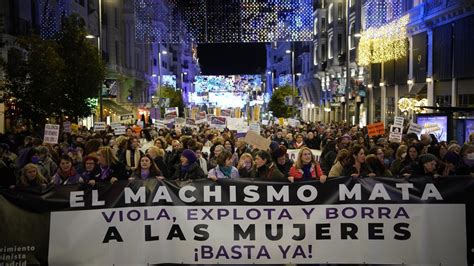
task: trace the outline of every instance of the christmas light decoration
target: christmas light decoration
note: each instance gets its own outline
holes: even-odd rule
[[[198,43],[255,42],[300,41],[312,41],[313,24],[312,13],[313,9],[311,0],[270,0],[266,1],[256,0],[135,0],[136,36],[136,41],[140,43],[154,43],[158,42],[177,43],[189,42]]]
[[[406,27],[409,21],[409,16],[406,15],[398,19],[380,27],[373,27],[368,29],[362,33],[362,37],[360,39],[359,46],[358,63],[361,65],[368,65],[371,63],[380,63],[398,59],[407,55],[408,45]]]
[[[40,23],[40,36],[45,39],[49,39],[53,38],[60,29],[61,25],[61,21],[63,17],[70,15],[70,10],[71,0],[60,0],[56,1],[46,0],[41,0],[39,3],[41,12]]]

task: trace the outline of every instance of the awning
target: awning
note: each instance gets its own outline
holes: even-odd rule
[[[107,110],[112,112],[116,114],[117,115],[121,115],[130,114],[131,112],[131,111],[126,109],[118,104],[114,101],[106,99],[103,99],[102,101],[103,105],[103,109],[107,109]]]

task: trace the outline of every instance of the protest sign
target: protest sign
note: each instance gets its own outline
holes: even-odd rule
[[[95,132],[104,131],[106,130],[106,122],[94,122],[94,130]]]
[[[230,130],[237,130],[241,128],[243,124],[246,128],[247,125],[244,119],[242,118],[227,118],[227,128]]]
[[[221,111],[221,116],[227,117],[231,117],[232,110],[230,109],[224,109],[222,110]]]
[[[218,116],[214,116],[212,117],[211,118],[211,124],[210,122],[211,127],[217,128],[220,129],[225,129],[226,127],[226,117]]]
[[[195,119],[187,118],[185,124],[187,127],[196,128],[198,127],[196,123],[196,120]]]
[[[71,122],[70,121],[67,121],[63,122],[63,129],[65,133],[72,133],[71,124]]]
[[[390,142],[394,142],[401,143],[402,139],[402,135],[403,129],[401,126],[392,125],[390,128],[389,140]]]
[[[58,144],[60,126],[56,124],[46,124],[45,127],[45,129],[43,141],[45,143],[54,144]]]
[[[261,130],[261,127],[259,123],[250,123],[249,128],[250,131],[253,131],[259,134],[260,134]]]
[[[256,148],[262,150],[267,150],[269,147],[271,143],[271,140],[265,138],[260,135],[260,134],[253,131],[249,130],[246,135],[244,139],[245,142],[249,144],[254,146]]]
[[[79,127],[78,124],[72,123],[71,126],[71,131],[73,134],[77,134],[78,132]]]
[[[17,265],[35,264],[46,265],[126,265],[171,263],[182,264],[350,264],[362,262],[367,264],[414,265],[446,265],[465,266],[474,264],[473,239],[474,200],[472,196],[474,185],[470,177],[442,178],[435,182],[429,178],[419,178],[410,181],[391,178],[362,178],[340,177],[328,180],[323,184],[317,181],[287,183],[239,179],[205,180],[191,180],[184,185],[176,181],[150,179],[132,181],[122,180],[112,184],[105,182],[97,188],[82,190],[81,185],[57,186],[43,194],[22,191],[0,190],[0,212],[2,219],[0,261]]]
[[[125,135],[126,133],[126,126],[125,126],[119,125],[121,126],[116,126],[114,129],[114,135]]]
[[[298,127],[300,125],[300,121],[295,119],[289,118],[288,119],[288,125],[290,125],[292,127]]]
[[[111,124],[110,122],[110,126],[112,129],[116,129],[118,127],[122,126],[122,123],[120,122],[112,122]]]
[[[422,126],[415,123],[411,122],[409,128],[407,132],[407,134],[414,133],[419,136],[421,133],[423,129],[423,127]]]
[[[367,125],[368,132],[368,136],[371,137],[379,136],[380,135],[384,135],[385,133],[385,127],[383,122],[377,122],[379,123],[375,123]]]
[[[394,125],[403,128],[404,120],[404,118],[402,117],[396,116],[394,119]]]

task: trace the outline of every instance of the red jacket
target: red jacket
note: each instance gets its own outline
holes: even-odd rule
[[[313,179],[315,179],[319,180],[319,177],[323,175],[324,175],[319,163],[316,163],[311,166],[311,175]],[[295,181],[302,179],[303,179],[303,175],[304,173],[302,169],[297,169],[294,163],[289,172],[289,176],[293,176]]]

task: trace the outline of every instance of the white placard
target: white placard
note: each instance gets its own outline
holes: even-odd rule
[[[242,127],[243,124],[246,128],[247,125],[244,119],[245,118],[233,118],[227,117],[227,128],[230,130],[237,130]]]
[[[59,135],[60,125],[56,124],[46,124],[45,127],[44,137],[43,142],[45,143],[56,144],[58,143]]]
[[[407,134],[414,133],[417,135],[420,135],[422,131],[423,127],[421,125],[411,122],[410,125],[409,130],[408,128]]]
[[[300,121],[295,119],[289,118],[288,119],[288,125],[290,125],[292,127],[298,127],[300,125]]]
[[[95,122],[94,125],[94,131],[97,132],[101,131],[106,130],[106,122]]]
[[[111,128],[114,130],[118,129],[117,128],[122,126],[121,122],[114,122],[110,123]]]
[[[71,127],[71,123],[70,121],[66,121],[64,122],[63,123],[63,128],[65,133],[70,133],[72,132]]]
[[[122,135],[126,134],[126,127],[124,126],[118,126],[114,128],[114,135]]]
[[[258,123],[251,123],[249,126],[249,131],[253,131],[259,134],[260,134],[261,130],[260,124]]]
[[[244,206],[152,206],[52,212],[50,216],[49,247],[48,261],[50,265],[140,265],[165,263],[194,264],[327,264],[344,264],[358,262],[370,264],[400,264],[467,266],[466,209],[465,204],[338,204],[334,205]],[[268,227],[277,232],[280,225],[283,233],[265,234]],[[246,237],[236,232],[245,230],[249,233]],[[197,239],[205,236],[204,242]],[[296,241],[295,236],[303,238]],[[277,239],[269,239],[278,235]]]
[[[389,139],[390,142],[394,142],[401,143],[402,139],[403,129],[401,126],[392,125],[390,128],[390,132]]]
[[[402,117],[396,116],[394,119],[394,125],[403,128],[404,120],[404,118]]]

